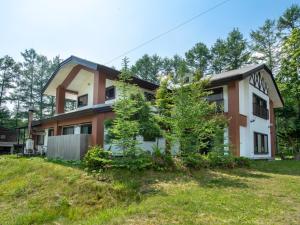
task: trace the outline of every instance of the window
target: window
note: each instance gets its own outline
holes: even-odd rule
[[[5,140],[6,139],[6,135],[0,135],[0,140]]]
[[[80,107],[87,106],[88,102],[88,95],[86,94],[87,95],[83,95],[78,97],[77,106]]]
[[[260,133],[254,132],[254,154],[268,154],[268,135]]]
[[[107,87],[106,90],[106,95],[105,99],[108,100],[115,99],[115,86],[109,86],[111,87]]]
[[[80,130],[81,128],[81,134],[91,134],[92,132],[92,125],[90,124],[83,124],[85,125],[81,125]]]
[[[72,126],[68,127],[63,127],[63,135],[67,135],[74,134],[74,127]]]
[[[38,135],[37,138],[37,145],[44,145],[44,135]]]
[[[212,92],[207,98],[210,103],[211,103],[215,102],[217,106],[217,112],[222,112],[223,110],[224,105],[223,92],[223,88],[221,87],[222,88],[217,88],[210,90]]]
[[[264,119],[268,119],[268,115],[269,113],[267,107],[267,101],[258,96],[254,94],[253,95],[253,115],[257,116]]]
[[[154,94],[148,92],[144,92],[145,99],[148,101],[149,101],[153,102],[155,99],[155,98]]]
[[[54,136],[54,129],[52,128],[51,127],[48,131],[48,136]]]

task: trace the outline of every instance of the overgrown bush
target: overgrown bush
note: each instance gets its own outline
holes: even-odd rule
[[[155,146],[153,146],[152,151],[153,149],[152,156],[152,168],[155,170],[161,171],[170,169],[174,167],[174,163],[173,158],[170,154],[165,154],[159,147]]]
[[[140,154],[142,155],[134,156],[129,156],[119,157],[114,158],[113,162],[113,166],[114,168],[123,169],[127,169],[133,171],[138,170],[142,170],[151,168],[152,164],[152,162],[151,157],[147,154]]]
[[[243,157],[234,157],[234,160],[237,167],[249,167],[250,165],[250,161],[251,163],[250,159]]]
[[[210,166],[210,162],[207,156],[199,153],[193,153],[195,154],[190,154],[182,157],[183,162],[186,167],[196,169],[204,168],[208,168]]]
[[[210,167],[214,167],[229,168],[234,168],[235,166],[235,161],[234,157],[230,154],[228,154],[226,155],[219,152],[209,152],[208,154],[208,158],[210,162]]]
[[[109,151],[107,151],[102,148],[98,146],[91,146],[85,156],[83,161],[86,167],[90,170],[104,169],[110,166],[111,166],[112,162],[111,157],[111,152]]]

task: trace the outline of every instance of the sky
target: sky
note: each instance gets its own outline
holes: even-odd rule
[[[224,0],[115,0],[0,0],[0,56],[9,55],[19,61],[23,60],[20,53],[26,49],[33,48],[39,53],[51,58],[58,55],[63,59],[73,55],[106,65],[120,68],[122,57],[108,63],[112,59],[150,39],[203,12]],[[232,29],[237,27],[248,39],[250,31],[256,29],[263,24],[266,19],[276,19],[293,3],[300,4],[300,0],[229,0],[229,1],[199,17],[187,24],[164,36],[149,43],[126,55],[132,64],[145,54],[157,54],[162,57],[170,57],[176,54],[182,55],[199,41],[211,46],[217,38],[225,38]]]

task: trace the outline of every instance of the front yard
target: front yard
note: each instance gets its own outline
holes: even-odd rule
[[[253,162],[251,168],[247,169],[219,170],[204,170],[188,172],[159,172],[147,171],[143,172],[113,171],[103,173],[97,177],[90,176],[84,171],[76,167],[50,162],[40,158],[18,158],[14,156],[0,156],[0,224],[125,224],[263,224],[300,224],[300,162],[292,161],[275,161],[271,162],[263,161]]]

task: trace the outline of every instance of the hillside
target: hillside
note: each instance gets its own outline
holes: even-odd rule
[[[0,156],[0,224],[140,224],[300,224],[300,163],[293,161],[254,162],[250,169],[218,170],[205,170],[190,172],[133,172],[123,171],[105,172],[98,176],[92,176],[75,166],[55,163],[39,158],[18,158],[14,156]]]

